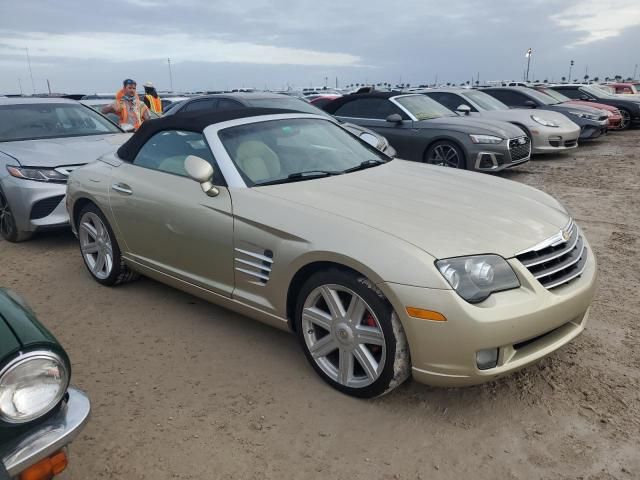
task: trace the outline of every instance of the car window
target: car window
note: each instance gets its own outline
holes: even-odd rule
[[[486,93],[487,93],[510,107],[521,107],[525,106],[525,102],[530,99],[523,94],[518,92],[507,90],[487,90]]]
[[[133,164],[141,167],[187,177],[187,173],[184,166],[185,159],[190,155],[198,156],[209,162],[214,167],[214,182],[218,185],[222,183],[219,170],[209,147],[203,135],[199,133],[183,131],[170,130],[157,133],[151,137],[139,151],[134,160]]]
[[[571,99],[575,99],[578,100],[582,98],[580,97],[584,94],[577,89],[559,89],[559,92],[565,96]]]
[[[0,106],[0,141],[13,141],[33,139],[58,138],[116,133],[122,132],[119,128],[105,118],[98,114],[90,108],[78,103],[61,104],[47,103],[38,104],[30,103],[23,103]]]
[[[432,93],[427,93],[427,96],[433,99],[444,106],[453,111],[456,111],[458,107],[464,104],[470,107],[472,111],[478,111],[470,103],[456,94],[445,92],[434,92]]]
[[[401,115],[403,119],[407,119],[406,114],[399,108],[387,99],[381,98],[364,98],[351,101],[343,105],[336,110],[334,114],[338,116],[357,118],[385,119],[392,114],[397,114]]]
[[[182,110],[183,112],[206,111],[212,111],[216,109],[216,105],[217,99],[207,99],[205,100],[200,100],[189,102]]]
[[[418,120],[425,120],[453,116],[458,116],[454,112],[436,101],[421,94],[416,94],[412,95],[406,95],[395,97],[394,100],[400,104],[404,109],[408,111]]]
[[[245,107],[241,104],[241,103],[234,100],[222,98],[218,100],[217,110],[219,111],[232,110],[241,109]]]
[[[331,118],[327,113],[312,105],[306,101],[301,99],[289,96],[282,96],[278,98],[250,98],[246,100],[252,107],[263,108],[274,108],[291,110],[306,113],[319,115]]]

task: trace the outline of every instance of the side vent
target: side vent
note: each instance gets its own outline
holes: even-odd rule
[[[235,270],[243,275],[249,283],[260,286],[264,286],[268,281],[272,270],[273,260],[273,252],[270,250],[260,250],[252,251],[247,249],[235,248]]]

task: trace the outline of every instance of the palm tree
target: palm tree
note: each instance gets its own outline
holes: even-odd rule
[[[594,77],[593,81],[597,83],[598,81],[599,83],[599,77],[597,76],[595,77]]]
[[[588,74],[585,74],[584,79],[585,83],[588,83],[588,79],[590,78]]]
[[[564,77],[561,77],[561,79],[563,83],[566,82],[566,77],[562,76]]]
[[[609,82],[610,81],[610,77],[607,76],[605,79],[606,82]]]
[[[548,79],[545,78],[543,82],[543,83],[547,84],[548,83]]]
[[[614,77],[617,82],[618,80],[618,82],[622,80],[623,77],[622,76],[618,74],[619,75],[617,75]]]

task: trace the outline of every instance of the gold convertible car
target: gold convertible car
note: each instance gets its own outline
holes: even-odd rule
[[[67,207],[86,268],[98,283],[115,286],[142,274],[274,326],[295,332],[312,367],[325,381],[342,392],[359,397],[372,397],[388,392],[409,377],[431,385],[462,386],[492,380],[538,360],[572,340],[584,330],[595,287],[597,263],[583,233],[561,204],[539,190],[491,176],[388,158],[325,117],[263,108],[214,113],[177,115],[147,122],[118,151],[70,173],[67,194]]]

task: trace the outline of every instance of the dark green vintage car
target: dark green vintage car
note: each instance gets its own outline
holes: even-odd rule
[[[35,315],[22,299],[13,292],[0,288],[0,480],[13,479],[48,480],[66,468],[67,462],[65,447],[78,435],[88,420],[90,412],[90,401],[84,393],[69,386],[71,367],[67,354],[52,334],[36,319]]]

